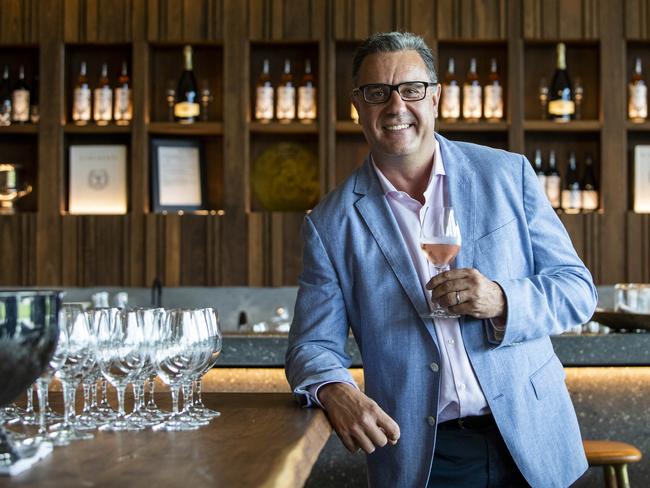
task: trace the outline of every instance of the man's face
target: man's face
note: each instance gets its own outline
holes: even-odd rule
[[[360,122],[374,158],[378,163],[397,158],[419,163],[431,161],[434,144],[433,136],[440,92],[440,85],[428,89],[424,100],[404,102],[396,91],[391,92],[389,100],[382,104],[368,104],[363,98],[363,94],[357,91],[353,95],[353,102],[359,114]],[[364,59],[358,74],[358,86],[374,83],[383,83],[393,85],[409,81],[431,81],[424,63],[419,54],[413,50],[371,54]]]

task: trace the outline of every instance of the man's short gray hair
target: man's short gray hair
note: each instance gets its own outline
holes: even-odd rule
[[[356,87],[358,80],[358,74],[363,61],[368,55],[378,53],[386,53],[412,50],[417,52],[423,61],[429,74],[430,82],[437,83],[437,78],[434,65],[433,56],[431,51],[422,37],[409,32],[387,32],[383,33],[376,33],[367,38],[357,49],[354,54],[352,72],[353,81]],[[412,80],[415,81],[427,81],[425,80]]]

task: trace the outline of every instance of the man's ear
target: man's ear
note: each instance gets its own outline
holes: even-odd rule
[[[438,118],[439,113],[438,112],[439,103],[441,94],[441,84],[437,83],[434,88],[434,92],[432,98],[434,114],[434,117]]]

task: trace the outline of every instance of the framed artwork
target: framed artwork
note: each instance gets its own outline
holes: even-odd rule
[[[127,180],[126,173],[127,145],[71,145],[69,149],[69,177],[68,210],[70,214],[127,214]]]
[[[206,193],[205,188],[205,164],[202,144],[196,140],[154,138],[151,142],[152,166],[152,211],[157,212],[203,210],[205,206]]]

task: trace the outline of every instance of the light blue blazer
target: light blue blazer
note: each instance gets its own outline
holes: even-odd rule
[[[597,298],[591,275],[577,256],[568,235],[545,196],[528,161],[523,156],[468,143],[451,142],[437,134],[447,175],[449,199],[457,212],[463,243],[455,266],[476,268],[503,288],[507,299],[507,327],[503,340],[498,342],[486,321],[463,316],[460,321],[465,348],[502,435],[519,469],[533,487],[567,487],[588,468],[576,417],[564,380],[564,371],[548,337],[591,318]],[[324,199],[303,221],[304,263],[286,357],[286,375],[295,394],[304,401],[309,384],[335,380],[354,382],[347,369],[352,363],[344,348],[350,327],[362,354],[366,393],[400,425],[401,436],[397,445],[380,448],[367,457],[371,487],[426,487],[435,448],[436,429],[429,424],[428,417],[437,415],[441,374],[429,366],[441,362],[433,321],[419,316],[427,310],[426,298],[397,224],[368,158],[346,181]]]

